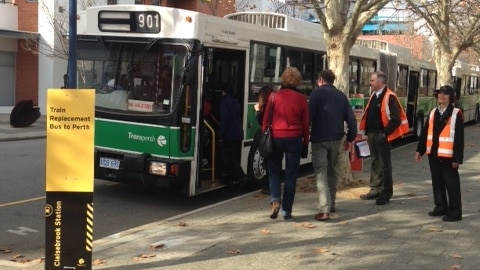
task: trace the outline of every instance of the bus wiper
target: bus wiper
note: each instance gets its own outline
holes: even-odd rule
[[[118,54],[116,64],[116,70],[114,80],[114,90],[116,90],[120,80],[121,66],[122,64],[121,59],[122,61],[123,50],[124,46],[122,45],[121,44]]]

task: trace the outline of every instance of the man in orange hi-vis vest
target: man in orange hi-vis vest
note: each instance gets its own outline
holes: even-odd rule
[[[454,90],[451,86],[445,85],[435,92],[438,103],[438,107],[433,109],[430,113],[418,141],[417,150],[415,154],[415,160],[420,161],[423,154],[427,153],[431,173],[434,202],[435,206],[433,210],[428,213],[429,216],[443,216],[443,221],[449,222],[462,220],[462,209],[460,183],[460,179],[458,170],[463,161],[464,149],[464,136],[463,115],[460,109],[454,107],[455,98],[455,94]]]
[[[359,129],[364,131],[370,149],[371,157],[370,191],[366,194],[359,196],[363,200],[371,200],[376,199],[376,205],[384,205],[388,203],[393,194],[393,186],[391,158],[391,147],[390,142],[400,137],[409,132],[408,121],[405,113],[397,98],[396,94],[386,86],[387,80],[387,75],[379,70],[371,75],[369,84],[372,92],[366,107],[360,123]]]

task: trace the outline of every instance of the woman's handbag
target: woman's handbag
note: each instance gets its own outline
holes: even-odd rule
[[[259,145],[258,148],[261,156],[265,158],[267,158],[271,155],[273,148],[272,127],[273,114],[273,110],[274,102],[273,104],[274,97],[274,93],[272,93],[270,110],[269,111],[268,120],[268,124],[265,131],[261,132],[260,135]]]

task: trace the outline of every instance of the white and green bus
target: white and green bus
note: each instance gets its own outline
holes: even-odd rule
[[[77,36],[77,75],[79,88],[94,88],[96,92],[95,133],[95,177],[99,179],[143,185],[155,188],[166,188],[192,196],[226,186],[219,181],[219,156],[217,149],[218,105],[221,85],[229,84],[242,107],[244,136],[241,148],[241,166],[249,178],[249,186],[260,187],[266,180],[266,169],[254,139],[259,127],[256,121],[253,106],[260,88],[267,85],[275,89],[280,87],[280,76],[287,66],[296,66],[302,74],[303,80],[298,90],[308,96],[314,88],[318,72],[328,67],[325,43],[321,37],[322,29],[320,25],[272,13],[234,13],[221,18],[187,10],[147,5],[111,5],[92,7],[79,14]],[[350,74],[352,81],[348,94],[352,97],[363,96],[365,101],[369,95],[369,77],[372,72],[385,69],[391,81],[390,87],[403,95],[407,112],[411,110],[411,130],[414,134],[418,108],[424,106],[416,104],[422,87],[428,88],[424,95],[432,97],[436,79],[436,69],[423,67],[416,61],[405,62],[394,50],[355,45],[350,56]],[[203,104],[206,99],[211,105],[213,117],[205,118]]]
[[[452,84],[458,97],[458,106],[462,109],[465,122],[469,122],[480,123],[480,110],[479,106],[480,102],[480,67],[477,65],[472,65],[460,60],[456,60],[452,70]]]

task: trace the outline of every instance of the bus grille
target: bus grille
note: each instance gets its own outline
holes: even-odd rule
[[[224,18],[237,21],[244,22],[265,27],[277,29],[285,29],[286,25],[286,15],[282,14],[266,13],[244,12],[239,12],[237,13],[227,14]]]

